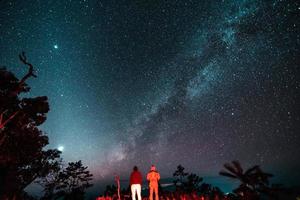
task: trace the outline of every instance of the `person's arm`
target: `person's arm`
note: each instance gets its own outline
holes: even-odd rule
[[[157,171],[157,179],[160,180],[160,175]]]

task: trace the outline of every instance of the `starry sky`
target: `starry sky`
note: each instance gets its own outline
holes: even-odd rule
[[[201,176],[217,176],[224,163],[236,159],[240,161],[245,168],[258,164],[268,171],[273,172],[284,184],[289,177],[300,177],[300,169],[299,102],[299,19],[300,6],[296,1],[272,0],[209,0],[205,1],[191,0],[174,0],[170,1],[154,0],[111,0],[107,1],[93,0],[37,0],[13,1],[1,0],[0,5],[0,62],[20,77],[26,72],[26,68],[20,66],[17,55],[24,50],[28,58],[34,65],[38,78],[29,80],[31,88],[30,96],[48,95],[51,109],[46,122],[41,128],[48,134],[50,142],[47,148],[58,148],[62,150],[62,157],[67,161],[82,160],[92,172],[96,181],[112,180],[114,174],[120,174],[123,179],[128,178],[133,165],[137,165],[145,174],[151,164],[155,164],[163,177],[170,177],[178,164],[182,164],[189,171],[197,173]]]

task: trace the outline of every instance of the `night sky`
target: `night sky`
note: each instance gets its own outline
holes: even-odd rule
[[[127,179],[134,165],[138,165],[143,173],[147,172],[151,164],[155,164],[163,177],[171,177],[178,164],[182,164],[188,171],[197,173],[201,176],[217,176],[224,163],[237,159],[246,168],[256,164],[282,178],[281,182],[289,184],[292,177],[294,182],[300,178],[300,170],[299,99],[299,45],[300,41],[299,22],[300,5],[293,1],[275,0],[271,1],[239,0],[208,1],[190,0],[136,0],[132,1],[118,0],[101,1],[91,0],[8,1],[2,0],[0,4],[0,63],[21,77],[27,70],[21,66],[17,56],[21,51],[25,51],[29,60],[34,64],[38,77],[27,82],[31,87],[30,96],[48,95],[51,109],[46,122],[41,128],[48,134],[50,142],[47,148],[60,148],[65,161],[81,160],[93,172],[95,181],[113,180],[113,174],[120,174],[123,179]]]

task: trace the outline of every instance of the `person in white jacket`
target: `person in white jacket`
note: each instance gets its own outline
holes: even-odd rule
[[[150,192],[149,196],[149,200],[153,200],[153,191],[155,194],[155,200],[159,200],[158,187],[158,182],[160,179],[160,175],[157,171],[155,166],[153,165],[152,165],[150,170],[148,174],[147,175],[147,179],[149,182],[149,192]]]

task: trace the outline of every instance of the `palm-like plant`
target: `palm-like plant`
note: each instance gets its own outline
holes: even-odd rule
[[[219,174],[223,176],[224,176],[239,180],[241,183],[240,185],[234,192],[242,196],[248,196],[245,198],[249,199],[253,199],[249,197],[257,198],[257,194],[258,196],[262,190],[269,187],[269,178],[273,176],[272,174],[264,172],[261,169],[258,165],[256,165],[252,167],[245,171],[243,169],[238,161],[231,161],[233,162],[224,164],[224,167],[227,171],[222,170]]]

